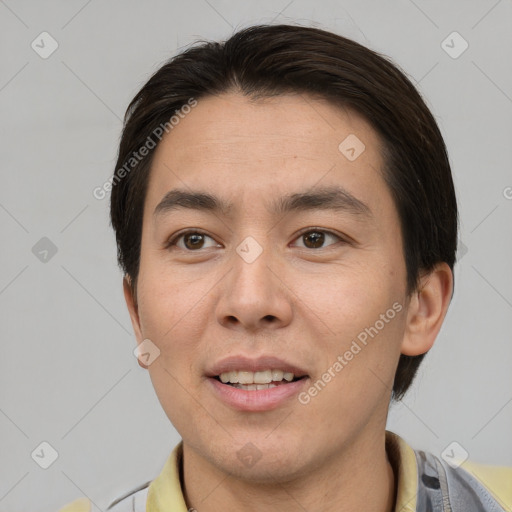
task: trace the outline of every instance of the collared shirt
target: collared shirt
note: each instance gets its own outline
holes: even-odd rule
[[[512,468],[482,465],[466,461],[459,463],[455,450],[448,450],[441,459],[430,453],[412,449],[400,436],[386,430],[386,449],[397,480],[396,512],[512,512]],[[182,465],[183,447],[181,441],[171,453],[158,477],[113,502],[108,508],[108,512],[189,512],[184,499],[180,477]],[[90,512],[91,505],[88,499],[82,498],[63,508],[58,512]]]

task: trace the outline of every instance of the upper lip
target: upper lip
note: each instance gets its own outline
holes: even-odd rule
[[[209,377],[216,377],[223,373],[231,371],[251,371],[253,372],[269,370],[281,370],[285,372],[293,373],[295,377],[307,376],[307,372],[301,368],[284,360],[274,356],[263,355],[255,358],[252,358],[241,355],[226,357],[218,361],[208,368],[206,375]]]

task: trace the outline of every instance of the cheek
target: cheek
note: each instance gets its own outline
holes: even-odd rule
[[[194,411],[196,402],[190,398],[196,394],[197,376],[193,372],[198,353],[201,327],[198,322],[206,315],[204,302],[190,299],[185,293],[176,293],[170,284],[160,279],[151,284],[149,280],[141,302],[139,308],[143,336],[150,339],[161,352],[148,369],[154,389],[163,409],[171,422],[177,428],[187,428],[190,417],[199,414],[200,411]]]
[[[372,260],[361,257],[359,261],[331,264],[315,274],[304,272],[298,272],[292,282],[297,283],[294,288],[294,294],[301,300],[297,301],[316,315],[317,322],[324,323],[330,335],[340,335],[344,337],[354,336],[362,329],[375,322],[396,300],[400,300],[401,295],[395,279],[390,273],[383,270],[383,262],[373,258]]]
[[[400,340],[403,333],[404,309],[397,313],[401,304],[395,303],[383,311],[385,321],[380,318],[380,314],[367,316],[368,320],[364,320],[347,318],[347,322],[351,321],[351,328],[354,335],[343,335],[336,338],[331,338],[329,346],[322,348],[329,354],[327,358],[321,358],[326,362],[319,368],[319,372],[312,380],[310,387],[302,397],[302,404],[309,400],[310,416],[323,416],[327,410],[337,430],[357,428],[364,428],[365,423],[378,411],[377,416],[386,414],[399,355]]]
[[[309,315],[310,322],[317,326],[317,333],[326,332],[326,336],[318,336],[315,341],[320,354],[317,379],[321,381],[316,388],[329,388],[329,392],[322,393],[327,405],[330,400],[347,405],[350,401],[354,407],[365,408],[364,403],[360,402],[361,397],[380,397],[392,384],[405,324],[405,310],[402,281],[395,279],[399,269],[390,270],[382,261],[342,268],[336,265],[329,274],[329,279],[320,278],[303,280],[300,289],[304,315]]]
[[[158,360],[159,364],[182,381],[188,377],[190,367],[193,363],[196,351],[207,316],[207,295],[201,294],[195,285],[183,286],[165,276],[146,273],[140,281],[143,285],[140,290],[139,313],[142,335],[152,341],[160,351]],[[165,375],[157,377],[161,380]]]

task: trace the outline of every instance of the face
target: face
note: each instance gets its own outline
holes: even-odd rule
[[[380,141],[372,127],[355,113],[309,97],[291,95],[252,101],[235,93],[201,99],[161,142],[154,156],[144,209],[140,269],[137,284],[137,305],[130,308],[138,342],[149,339],[160,352],[148,369],[161,404],[189,450],[213,467],[258,481],[284,479],[305,473],[331,457],[355,449],[384,431],[389,400],[406,324],[406,275],[398,214],[381,173]],[[259,383],[260,390],[238,384],[220,382],[224,380]]]

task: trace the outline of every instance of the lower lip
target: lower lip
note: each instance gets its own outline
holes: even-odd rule
[[[285,401],[298,394],[305,385],[308,378],[306,377],[295,381],[278,385],[275,387],[259,390],[244,390],[225,384],[214,378],[206,379],[210,382],[214,392],[225,404],[239,410],[252,412],[272,410],[281,406]]]

